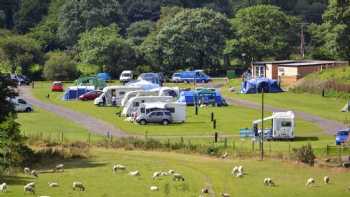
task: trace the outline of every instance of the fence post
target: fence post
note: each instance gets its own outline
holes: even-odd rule
[[[213,122],[213,129],[216,129],[216,119],[214,119]]]
[[[214,135],[214,142],[217,143],[218,141],[218,132],[215,132]]]
[[[326,156],[329,156],[329,145],[327,143],[326,148]]]
[[[214,112],[211,112],[211,122],[215,121],[214,120]]]
[[[226,150],[227,146],[227,137],[225,137],[224,140],[224,147]]]

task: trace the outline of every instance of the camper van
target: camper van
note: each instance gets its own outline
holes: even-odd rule
[[[120,82],[125,83],[126,83],[132,80],[133,78],[133,72],[130,70],[127,70],[123,71],[120,75],[120,79],[119,77]]]
[[[124,116],[131,116],[135,111],[136,113],[139,107],[142,103],[146,103],[163,102],[173,102],[174,100],[174,98],[170,96],[139,96],[141,97],[136,97],[132,98],[128,101],[124,107],[121,115]]]
[[[137,111],[137,115],[146,115],[154,111],[161,110],[165,110],[171,112],[172,122],[177,123],[181,123],[185,122],[186,118],[186,105],[182,103],[176,102],[155,102],[153,103],[144,103],[140,104],[140,106]]]
[[[110,87],[105,87],[102,94],[94,100],[94,104],[99,106],[108,105],[112,105],[112,97],[115,96],[116,100],[116,105],[120,106],[121,104],[121,102],[127,92],[139,90],[141,90],[141,88],[139,87],[119,86],[108,86]]]

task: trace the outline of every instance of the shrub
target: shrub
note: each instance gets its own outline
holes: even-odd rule
[[[76,67],[76,63],[72,60],[70,56],[63,52],[51,52],[47,54],[48,58],[49,59],[45,62],[44,71],[44,77],[49,80],[71,80],[75,79],[78,75],[78,72]]]
[[[306,164],[313,166],[314,164],[315,158],[316,158],[313,152],[313,150],[310,144],[306,145],[305,145],[300,148],[295,148],[293,149],[294,157],[299,161]]]

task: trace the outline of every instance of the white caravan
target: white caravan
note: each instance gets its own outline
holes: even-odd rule
[[[33,110],[33,109],[32,105],[28,103],[23,99],[19,97],[17,97],[13,98],[9,99],[9,100],[14,106],[16,112],[32,112]]]
[[[120,105],[122,100],[127,92],[139,90],[142,90],[142,88],[140,87],[119,86],[108,86],[103,89],[103,93],[98,97],[94,100],[94,104],[97,105],[101,106],[104,105],[112,105],[112,97],[115,96],[116,98],[116,105]]]
[[[295,115],[292,111],[289,111],[285,112],[274,112],[271,117],[264,118],[264,120],[262,121],[272,120],[272,124],[271,135],[272,139],[294,139],[295,119]],[[256,125],[262,122],[261,118],[260,120],[253,121],[253,125]]]
[[[133,72],[130,70],[124,70],[120,75],[120,79],[119,77],[120,82],[126,83],[132,80],[133,78]]]
[[[148,114],[153,111],[161,109],[168,110],[171,114],[173,123],[181,123],[185,122],[186,118],[186,104],[177,102],[155,102],[153,103],[142,103],[138,109],[137,114],[137,116],[141,114]]]
[[[134,97],[129,100],[124,107],[121,115],[124,116],[132,116],[135,111],[136,113],[139,107],[142,103],[146,103],[163,102],[173,102],[175,99],[173,97],[169,96],[142,96],[138,97]]]

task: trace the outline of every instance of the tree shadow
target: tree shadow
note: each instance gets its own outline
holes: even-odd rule
[[[295,137],[294,141],[317,141],[320,139],[318,137],[314,136],[298,136],[296,137]]]
[[[43,164],[45,163],[37,165],[36,168],[40,173],[59,173],[54,171],[55,167],[55,166],[59,164],[64,164],[64,170],[75,169],[80,169],[91,168],[102,167],[107,165],[107,163],[103,162],[98,162],[88,159],[72,159],[68,160],[62,160],[50,161],[49,163]]]
[[[34,179],[33,177],[29,177],[28,175],[28,177],[12,176],[5,176],[0,179],[0,182],[5,182],[9,185],[24,185],[28,184],[28,183],[33,181]]]

